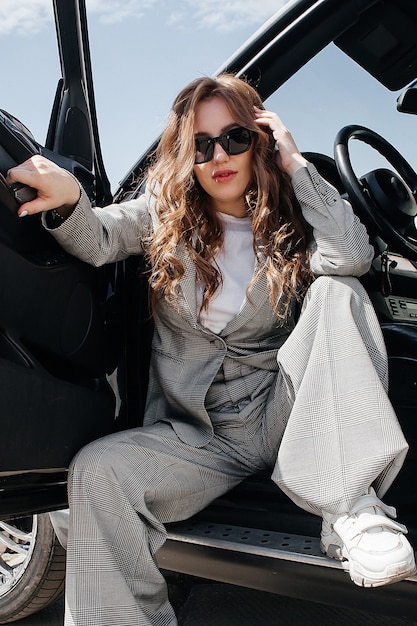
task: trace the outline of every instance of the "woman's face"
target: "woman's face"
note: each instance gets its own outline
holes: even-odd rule
[[[215,142],[213,157],[210,161],[194,165],[194,173],[201,186],[211,198],[213,208],[217,211],[238,217],[243,217],[247,215],[245,199],[245,193],[253,177],[252,155],[253,149],[253,143],[249,151],[236,155],[228,155],[219,142]],[[233,117],[223,99],[219,97],[214,97],[200,102],[196,107],[195,116],[194,133],[195,137],[208,138],[217,137],[227,131],[240,126]]]

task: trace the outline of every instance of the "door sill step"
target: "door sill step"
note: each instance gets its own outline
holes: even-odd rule
[[[320,549],[320,539],[315,537],[235,526],[208,522],[198,522],[190,521],[168,525],[168,540],[172,542],[179,542],[185,544],[192,544],[209,548],[223,549],[228,551],[249,554],[329,568],[346,570],[347,561],[342,562],[329,557],[323,554]],[[417,583],[417,574],[406,579]]]
[[[320,549],[320,542],[318,538],[293,534],[213,523],[197,522],[192,521],[173,524],[168,526],[168,540],[190,544],[252,554],[314,565],[343,569],[342,563],[323,555]]]

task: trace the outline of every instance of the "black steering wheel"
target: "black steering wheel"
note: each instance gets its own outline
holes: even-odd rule
[[[417,192],[417,174],[396,149],[380,135],[370,129],[356,125],[350,125],[341,129],[336,136],[334,148],[334,157],[342,183],[354,208],[371,233],[379,236],[388,246],[390,250],[417,261],[417,230],[416,226],[417,206],[416,202]],[[353,172],[348,145],[350,139],[357,139],[369,145],[380,153],[392,165],[396,172],[383,168],[374,170],[360,178]]]

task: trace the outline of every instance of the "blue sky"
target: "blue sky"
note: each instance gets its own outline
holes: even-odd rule
[[[267,20],[284,4],[284,0],[192,0],[87,0],[90,40],[98,117],[104,160],[113,189],[131,166],[163,129],[168,111],[175,96],[184,85],[198,76],[211,74]],[[342,125],[354,123],[368,126],[386,137],[417,167],[415,144],[415,116],[400,116],[395,110],[397,94],[389,93],[333,47],[322,53],[265,104],[279,113],[294,135],[300,148],[332,154],[334,136]],[[57,81],[60,75],[54,26],[52,19],[52,0],[0,0],[0,54],[3,61],[3,75],[0,105],[26,123],[40,143],[44,140]],[[360,150],[358,158],[358,173],[380,166],[376,154]]]
[[[169,109],[176,94],[189,82],[199,76],[213,73],[267,19],[284,4],[283,0],[230,0],[227,4],[222,0],[130,0],[87,0],[90,40],[98,117],[104,159],[113,188],[125,173],[163,128]],[[0,107],[12,113],[28,126],[40,143],[45,139],[50,111],[57,81],[60,75],[54,26],[52,20],[52,0],[0,0],[0,56],[3,60],[3,69],[10,78],[10,89],[2,88]]]

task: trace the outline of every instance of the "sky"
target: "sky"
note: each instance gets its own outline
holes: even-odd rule
[[[284,0],[118,0],[86,0],[97,112],[104,161],[113,190],[131,167],[162,131],[171,105],[177,93],[194,78],[213,73],[268,19],[285,4]],[[416,168],[415,117],[399,115],[395,109],[397,95],[388,92],[369,78],[363,70],[345,58],[333,45],[333,50],[325,50],[285,85],[265,105],[277,111],[295,136],[300,149],[319,151],[332,156],[334,135],[343,125],[354,123],[370,127],[390,140]],[[7,110],[26,124],[40,143],[44,142],[56,86],[60,73],[55,30],[52,17],[52,0],[0,0],[0,57],[3,61],[3,78],[0,93],[0,108]],[[360,173],[378,166],[375,154],[367,152],[357,158]]]
[[[194,78],[214,73],[252,34],[284,4],[284,0],[208,0],[86,0],[98,120],[105,165],[113,188],[137,159],[160,133],[164,126],[168,112],[177,93]],[[3,70],[10,79],[1,83],[0,107],[15,115],[29,128],[40,143],[44,141],[56,86],[60,73],[54,25],[52,19],[52,0],[0,0],[0,56],[3,60]]]

